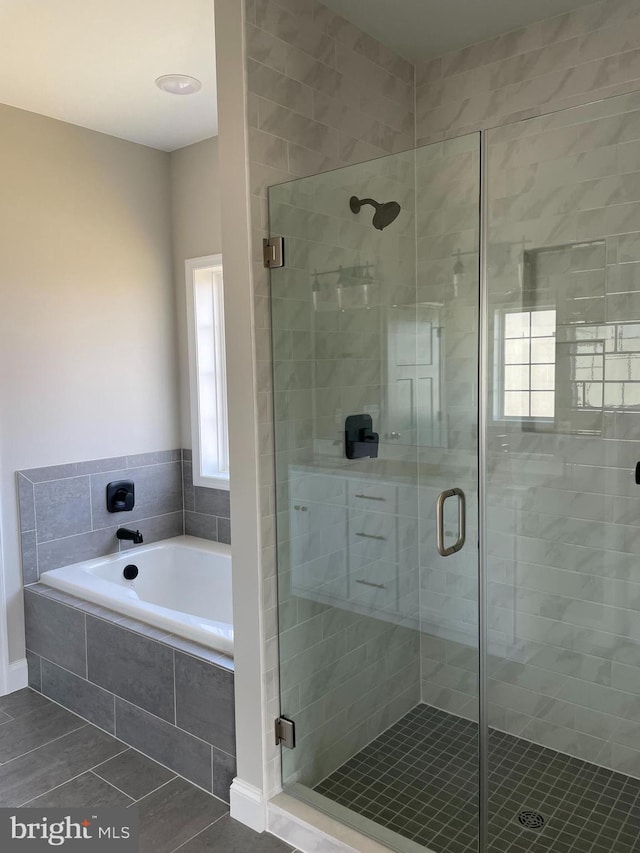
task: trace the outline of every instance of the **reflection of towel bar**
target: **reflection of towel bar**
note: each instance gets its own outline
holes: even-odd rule
[[[386,589],[386,585],[382,584],[379,584],[359,579],[360,580],[356,580],[356,583],[379,589]]]
[[[355,497],[357,498],[375,501],[379,501],[384,502],[387,500],[383,497],[371,496],[364,494],[356,494]]]
[[[359,537],[377,540],[383,541],[387,540],[385,536],[376,535],[361,532],[354,534]]]

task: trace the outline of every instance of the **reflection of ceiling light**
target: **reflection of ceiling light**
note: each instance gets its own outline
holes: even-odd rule
[[[170,74],[158,77],[155,82],[161,90],[174,95],[188,95],[198,92],[202,87],[201,81],[196,78],[187,75],[177,74]]]

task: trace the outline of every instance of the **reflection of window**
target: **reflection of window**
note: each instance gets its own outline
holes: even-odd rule
[[[191,426],[193,449],[193,481],[197,485],[229,489],[227,412],[223,296],[222,257],[217,255],[186,261],[187,304],[191,406]]]
[[[502,356],[501,360],[502,386],[501,398],[502,404],[501,416],[505,418],[529,418],[552,419],[555,414],[555,360],[556,310],[507,311],[502,314]]]

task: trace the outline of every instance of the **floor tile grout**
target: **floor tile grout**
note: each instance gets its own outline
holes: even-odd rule
[[[226,817],[230,815],[230,813],[226,812],[213,821],[201,830],[183,842],[177,847],[172,850],[171,853],[176,853],[187,844],[197,838],[216,824],[221,820]]]
[[[476,848],[478,828],[478,728],[476,723],[426,705],[420,705],[314,787],[318,793],[438,853],[470,853]],[[631,853],[640,827],[640,813],[634,806],[640,796],[640,781],[492,728],[490,732],[490,830],[493,850],[514,853],[541,853],[556,849],[565,853]],[[518,815],[525,809],[544,815],[545,825],[536,831],[519,824]]]
[[[6,767],[13,762],[23,758],[51,744],[79,731],[87,726],[83,721],[82,725],[70,730],[59,736],[43,743],[12,758],[0,763],[0,768]]]
[[[23,803],[18,807],[24,807],[27,803],[39,798],[40,796],[44,796],[49,793],[64,785],[68,784],[70,782],[74,781],[89,772],[93,772],[93,767],[89,767],[74,776],[70,777],[60,784],[53,787]],[[117,757],[128,750],[125,749],[118,753],[117,753],[107,760]],[[105,761],[103,761],[95,767],[102,765]]]

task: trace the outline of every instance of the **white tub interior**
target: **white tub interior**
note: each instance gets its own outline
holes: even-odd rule
[[[176,635],[198,642],[227,654],[233,654],[233,627],[230,547],[221,543],[215,543],[193,537],[181,536],[151,544],[135,547],[123,552],[45,572],[40,576],[40,582],[137,619]],[[127,565],[137,566],[138,574],[135,580],[125,580],[123,573]]]

